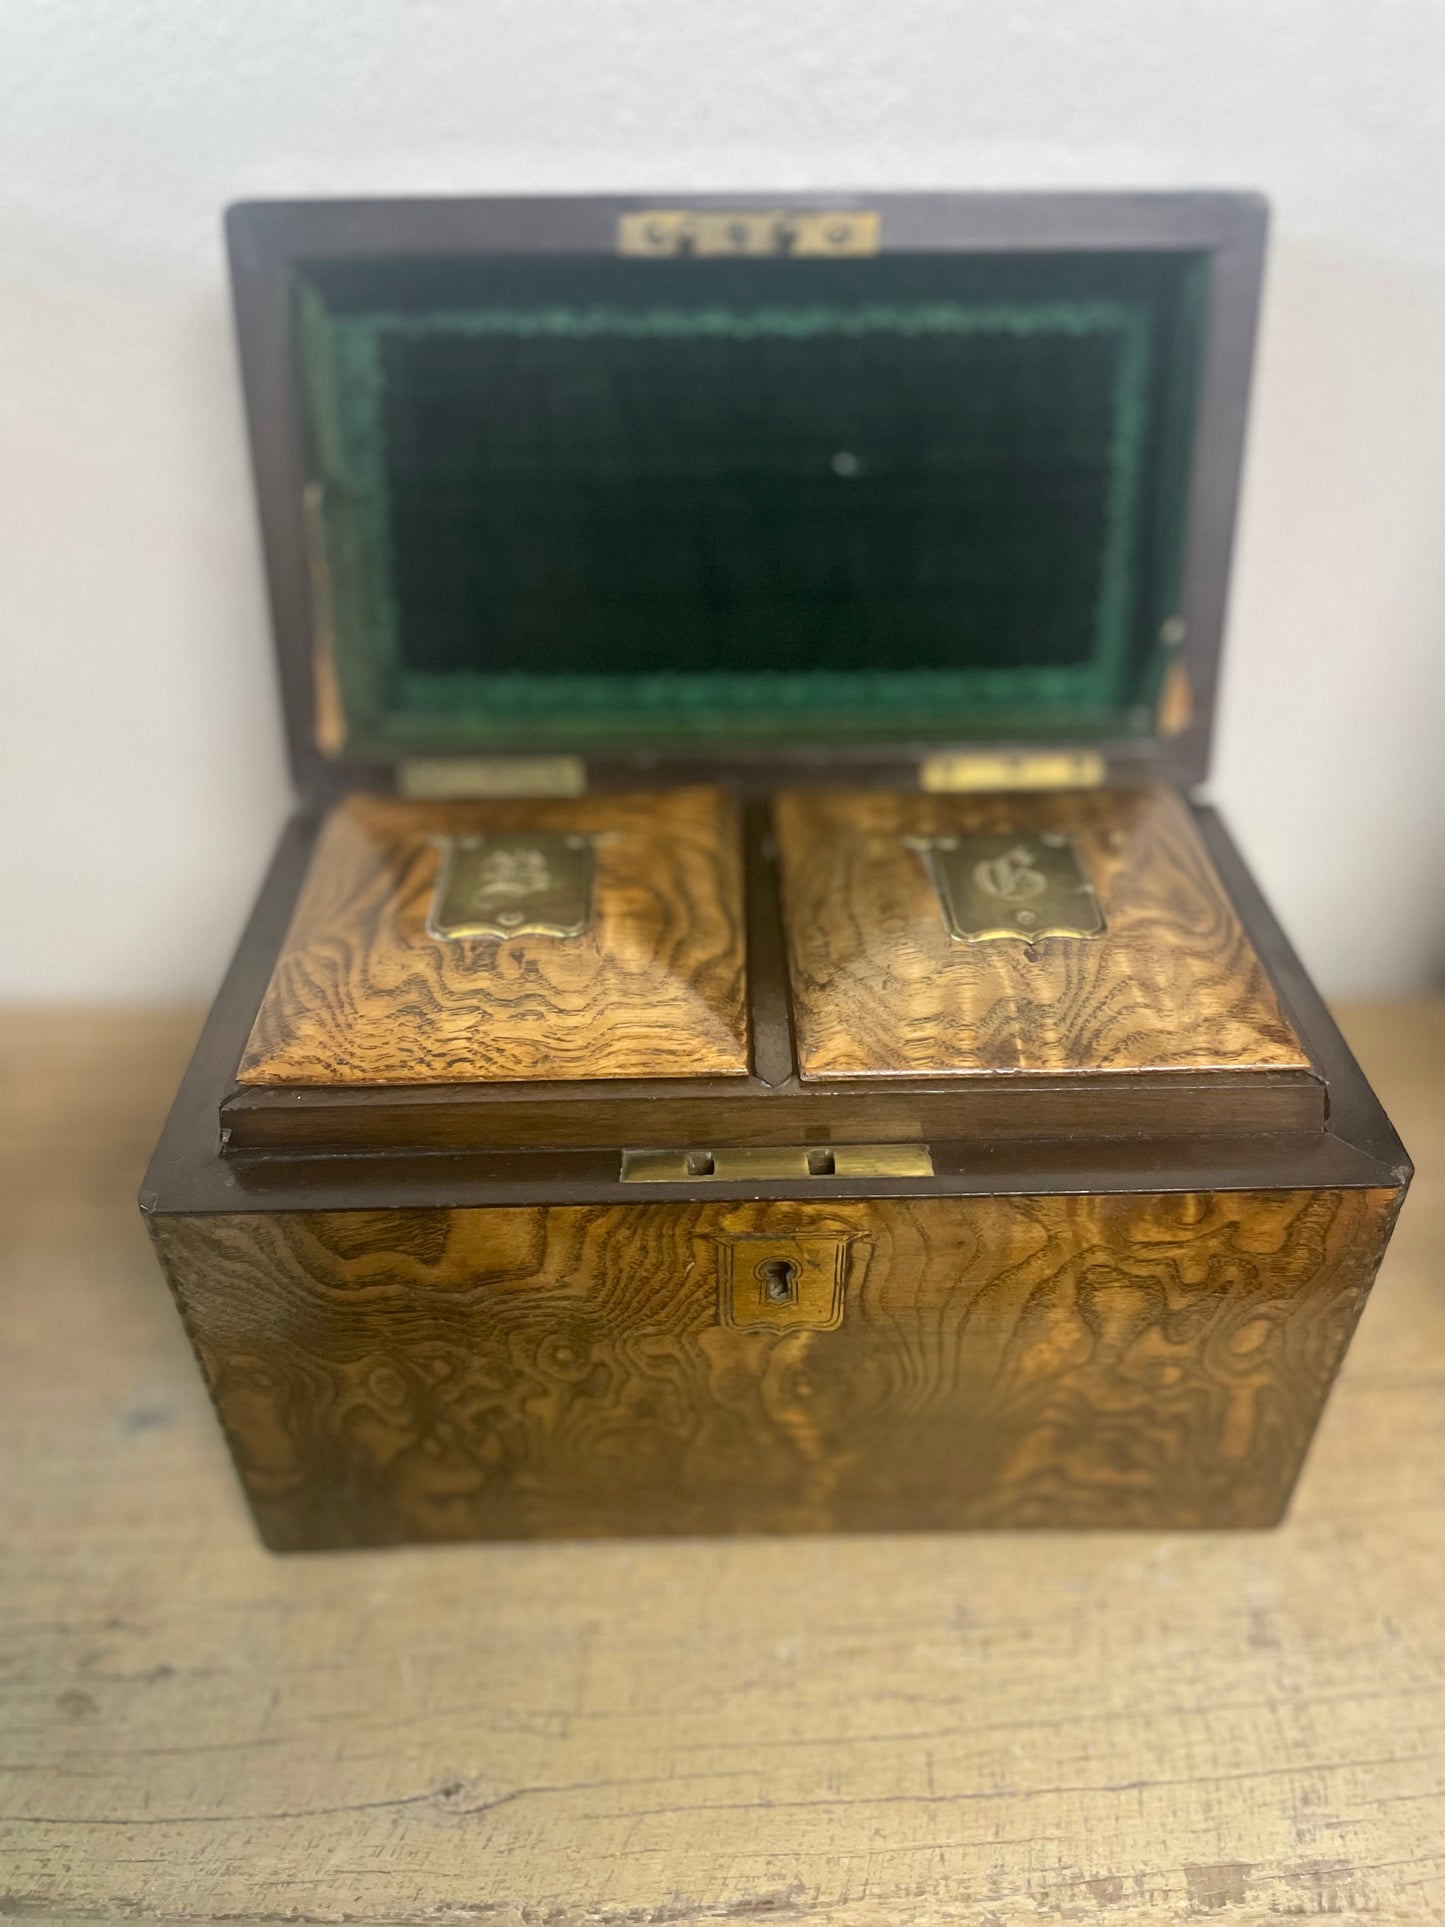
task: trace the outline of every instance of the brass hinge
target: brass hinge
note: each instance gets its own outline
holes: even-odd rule
[[[1156,733],[1166,741],[1173,740],[1188,730],[1194,720],[1195,700],[1188,668],[1182,659],[1176,659],[1168,670],[1161,689],[1156,715]]]
[[[617,252],[631,256],[763,256],[854,257],[877,254],[881,244],[881,217],[877,212],[851,209],[803,212],[742,210],[734,211],[656,209],[624,214],[618,220]]]
[[[569,755],[550,756],[405,758],[397,766],[397,784],[400,795],[413,800],[455,800],[497,798],[575,797],[587,793],[586,765],[582,758]]]
[[[1107,766],[1103,755],[1092,749],[1053,749],[986,752],[941,752],[924,758],[919,767],[919,785],[922,790],[935,793],[1014,790],[1023,791],[1094,788],[1104,783]]]
[[[326,531],[324,491],[318,482],[307,483],[302,496],[303,527],[310,586],[313,633],[312,663],[315,743],[324,756],[337,758],[345,748],[347,729],[336,664],[336,630],[334,600]]]
[[[852,1144],[823,1147],[783,1147],[751,1146],[716,1149],[623,1151],[620,1176],[623,1182],[743,1182],[772,1179],[864,1178],[887,1177],[910,1178],[935,1175],[929,1147],[915,1144]]]

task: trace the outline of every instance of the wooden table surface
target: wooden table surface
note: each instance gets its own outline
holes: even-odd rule
[[[1445,1267],[1445,1002],[1347,1008],[1344,1023],[1422,1170],[1284,1528],[1264,1535],[1045,1535],[546,1545],[276,1557],[260,1549],[131,1200],[198,1018],[195,1013],[11,1014],[0,1021],[0,1913],[85,1919],[450,1922],[486,1927],[688,1922],[881,1923],[1167,1922],[1214,1913],[1230,1923],[1321,1913],[1356,1921],[1445,1920]]]

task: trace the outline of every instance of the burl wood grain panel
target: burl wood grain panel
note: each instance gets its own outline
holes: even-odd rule
[[[1309,1061],[1224,891],[1182,797],[1167,787],[1011,796],[925,796],[881,793],[785,793],[775,804],[800,1067],[804,1076],[925,1075],[1019,1071],[1061,1073],[1234,1069],[1306,1069]],[[923,856],[904,845],[904,837],[1012,831],[1061,831],[1072,837],[1106,916],[1106,932],[1087,939],[1042,938],[1032,947],[1011,939],[961,943],[949,939]]]
[[[735,805],[718,790],[698,788],[658,795],[434,804],[356,795],[337,805],[321,832],[287,937],[240,1063],[241,1083],[321,1086],[737,1075],[748,1071],[740,829]],[[501,942],[433,938],[426,925],[440,860],[438,836],[527,830],[587,833],[597,838],[591,922],[577,937],[521,936]]]
[[[305,1213],[159,1219],[154,1233],[265,1536],[282,1548],[479,1537],[1012,1526],[1259,1526],[1278,1519],[1387,1239],[1398,1193],[1375,1190]],[[844,1246],[835,1329],[721,1323],[720,1275],[747,1274],[758,1236],[806,1245],[821,1318],[831,1307],[819,1240]]]

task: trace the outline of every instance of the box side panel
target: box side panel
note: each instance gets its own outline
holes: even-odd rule
[[[283,1549],[447,1539],[906,1528],[1260,1526],[1279,1519],[1387,1239],[1400,1192],[1381,1189],[310,1212],[158,1218],[154,1234],[265,1538]]]

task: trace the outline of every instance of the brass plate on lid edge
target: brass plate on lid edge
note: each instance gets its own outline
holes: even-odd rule
[[[520,835],[460,836],[441,839],[443,858],[427,926],[429,935],[442,940],[477,939],[499,941],[529,935],[566,939],[581,936],[590,915],[594,854],[591,839],[578,834],[540,832]]]
[[[1100,936],[1106,926],[1096,893],[1081,865],[1071,838],[1060,832],[945,835],[903,839],[922,856],[938,896],[949,938],[961,943],[1010,938],[1030,944],[1044,937],[1084,939]]]
[[[719,211],[675,208],[644,210],[619,217],[616,246],[622,255],[647,257],[694,256],[773,256],[847,257],[876,254],[881,244],[881,218],[876,211],[845,208],[794,213],[784,209]]]

